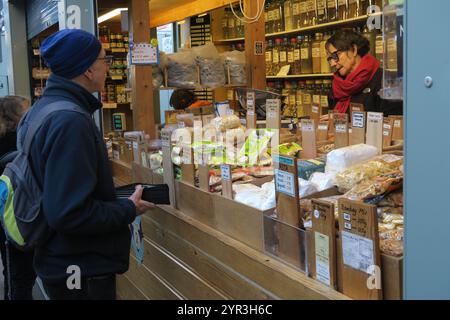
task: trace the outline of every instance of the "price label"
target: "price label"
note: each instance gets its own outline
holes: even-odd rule
[[[162,146],[165,147],[170,147],[171,137],[171,132],[167,131],[162,131],[161,134]]]
[[[312,106],[312,113],[319,113],[319,107],[315,106]]]
[[[347,125],[345,124],[336,124],[336,125],[335,129],[337,133],[346,133],[348,129],[347,130]]]
[[[394,127],[397,128],[401,128],[401,120],[395,120],[394,123]]]
[[[247,92],[247,115],[250,116],[254,116],[255,114],[255,93],[253,92]]]
[[[326,124],[319,124],[318,129],[319,130],[324,131],[328,131],[328,125]]]
[[[279,99],[268,99],[266,100],[267,118],[274,119],[278,118],[281,103]]]
[[[276,169],[275,171],[276,189],[279,192],[287,195],[293,197],[295,197],[295,178],[294,174]]]
[[[364,128],[365,124],[364,117],[364,113],[354,112],[353,111],[352,118],[352,126],[355,128]]]
[[[302,122],[301,131],[304,132],[312,132],[314,131],[314,127],[313,123],[312,123],[308,121],[309,122]]]
[[[231,181],[232,177],[231,174],[231,170],[229,165],[221,165],[221,176],[224,182],[225,181]]]
[[[372,122],[376,122],[384,120],[383,119],[383,113],[379,113],[369,112],[368,115],[368,120]]]

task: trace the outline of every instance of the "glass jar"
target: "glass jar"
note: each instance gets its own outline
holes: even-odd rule
[[[304,81],[299,81],[298,84],[296,92],[296,101],[297,117],[302,117],[306,116],[305,109],[303,105],[303,94],[305,90],[306,86],[306,82]]]
[[[272,69],[273,59],[273,41],[271,40],[270,39],[267,43],[266,47],[265,56],[266,71],[266,75],[271,76],[273,75]]]
[[[284,39],[281,45],[280,44],[279,55],[279,67],[280,69],[288,64],[288,43],[287,38],[284,38]]]
[[[346,20],[347,18],[348,3],[347,0],[338,0],[338,9],[337,20],[342,21],[342,20]]]
[[[359,13],[359,0],[348,0],[348,11],[347,18],[349,19],[358,17]]]
[[[362,16],[367,15],[367,10],[370,5],[371,0],[360,0],[359,11],[359,16]]]
[[[313,95],[314,91],[314,80],[307,80],[305,89],[303,92],[303,105],[304,111],[306,116],[311,116],[312,102]]]
[[[321,103],[320,103],[322,111],[322,115],[327,114],[328,114],[329,105],[328,98],[329,95],[332,89],[332,80],[324,80],[323,83],[321,97]]]
[[[384,55],[384,45],[383,36],[380,32],[376,37],[375,46],[375,57],[376,57],[379,62],[380,60],[381,65],[383,65]]]
[[[313,40],[311,45],[312,59],[312,73],[317,74],[321,73],[321,60],[322,60],[320,47],[321,49],[321,43],[323,39],[323,35],[320,33],[316,33],[314,41]]]
[[[286,0],[284,3],[284,21],[285,31],[289,31],[294,29],[293,24],[293,1],[291,0]]]
[[[309,17],[307,9],[307,0],[301,0],[300,3],[299,8],[300,6],[300,28],[303,28],[311,25],[311,22],[309,21]]]
[[[300,0],[293,0],[292,3],[293,24],[293,26],[294,29],[299,29],[301,25],[300,22]]]
[[[264,14],[265,18],[265,33],[268,34],[273,32],[272,19],[272,14],[271,10],[272,2],[269,0],[267,0],[265,6],[265,10]]]
[[[307,10],[309,25],[314,25],[317,23],[316,4],[316,0],[307,0],[306,6]]]
[[[277,75],[280,69],[280,53],[282,41],[282,39],[276,39],[275,41],[275,45],[273,46],[272,53],[272,73],[273,75]]]
[[[315,125],[317,126],[319,119],[321,115],[321,97],[323,82],[323,80],[316,80],[314,84],[313,91],[312,103],[312,107],[311,112],[312,112],[311,117],[316,121]]]
[[[321,24],[326,23],[328,22],[327,7],[327,0],[316,0],[317,14],[317,24]]]
[[[228,35],[229,39],[237,38],[236,37],[236,22],[234,14],[231,11],[231,9],[229,9],[228,17],[228,21],[227,25],[228,29]]]
[[[337,20],[338,16],[337,11],[337,0],[327,0],[327,8],[328,18],[328,22],[332,22]]]
[[[297,39],[295,38],[291,38],[290,40],[290,44],[288,48],[288,62],[290,66],[290,74],[291,74],[295,75],[296,70],[295,59],[295,51],[297,43]]]
[[[301,46],[301,73],[304,74],[311,74],[312,72],[312,64],[311,45],[310,38],[309,36],[305,36]]]
[[[332,36],[328,33],[326,33],[320,43],[321,66],[321,73],[324,74],[331,73],[331,67],[329,63],[327,58],[328,58],[326,51],[326,44],[327,40]]]
[[[275,33],[284,31],[283,11],[283,2],[280,0],[281,1],[276,1],[274,2],[273,11],[273,32]]]
[[[301,73],[301,51],[302,37],[300,36],[298,36],[294,50],[294,69],[293,74],[298,75],[302,74]]]

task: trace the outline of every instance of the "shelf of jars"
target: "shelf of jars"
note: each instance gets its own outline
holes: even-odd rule
[[[286,75],[266,76],[266,79],[270,80],[275,79],[291,79],[310,78],[328,78],[333,76],[333,74],[331,73],[322,73],[318,74],[308,74],[290,75]]]
[[[379,16],[383,13],[376,13],[374,14],[366,15],[348,19],[338,21],[330,22],[304,27],[299,28],[285,31],[271,33],[267,33],[266,36],[268,38],[295,34],[302,33],[313,33],[316,31],[320,31],[326,29],[333,29],[337,27],[341,27],[349,25],[352,25],[366,21],[372,17]]]

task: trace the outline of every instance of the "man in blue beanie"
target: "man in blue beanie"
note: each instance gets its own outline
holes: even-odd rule
[[[103,106],[92,94],[103,89],[108,69],[108,59],[99,41],[90,33],[80,30],[62,30],[52,35],[43,42],[41,48],[41,55],[52,72],[42,97],[33,107],[27,118],[29,124],[33,124],[33,118],[44,106],[72,103],[83,112],[76,112],[65,109],[51,113],[34,137],[29,156],[30,165],[36,180],[42,191],[42,199],[41,208],[50,229],[49,240],[35,250],[34,264],[37,275],[41,278],[46,292],[51,299],[86,299],[90,300],[103,299],[115,299],[116,295],[115,279],[116,275],[126,272],[129,266],[130,235],[129,226],[136,217],[155,207],[141,199],[142,187],[138,186],[134,194],[128,199],[117,200],[105,146],[101,135],[92,120],[92,114]]]

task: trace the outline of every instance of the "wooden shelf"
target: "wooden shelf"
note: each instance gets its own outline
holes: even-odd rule
[[[334,75],[331,73],[328,73],[324,74],[306,74],[296,75],[278,76],[266,76],[266,79],[287,79],[294,78],[292,79],[299,78],[320,78],[318,77],[324,78],[331,77]]]
[[[130,105],[130,103],[123,103],[107,102],[103,102],[103,109],[117,109],[117,108],[122,106],[129,107]]]
[[[245,41],[245,38],[234,38],[230,39],[226,39],[214,40],[213,42],[217,44],[230,43],[234,42],[238,42]]]
[[[377,14],[365,15],[360,17],[338,21],[321,24],[302,28],[286,31],[274,33],[266,34],[266,37],[274,37],[300,33],[309,33],[323,29],[338,27],[346,25],[351,24],[362,22],[366,20],[370,17],[380,16],[382,13],[375,13]]]

